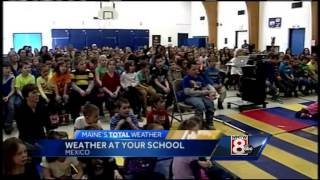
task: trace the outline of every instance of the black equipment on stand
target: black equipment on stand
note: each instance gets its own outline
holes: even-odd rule
[[[267,102],[265,102],[266,98],[266,80],[267,72],[266,64],[264,60],[266,56],[265,55],[261,55],[251,54],[248,58],[248,59],[245,65],[241,66],[242,71],[242,75],[240,79],[240,83],[241,85],[240,89],[241,93],[241,100],[230,102],[227,103],[227,107],[230,108],[232,103],[232,105],[234,105],[238,106],[240,112],[245,108],[255,107],[253,106],[262,105],[264,109],[266,106]]]

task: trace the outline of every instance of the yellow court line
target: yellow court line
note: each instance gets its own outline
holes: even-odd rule
[[[280,132],[284,132],[284,130],[277,128],[266,123],[261,122],[249,117],[239,114],[230,114],[228,116],[236,120],[246,124],[250,126],[254,127],[262,131],[272,134],[278,134],[274,137],[276,137],[284,141],[288,142],[297,146],[308,150],[313,152],[317,153],[318,151],[317,147],[318,143],[290,133],[285,133],[279,134]]]
[[[289,104],[287,105],[281,105],[282,107],[293,111],[299,111],[303,108],[307,106],[299,104]]]
[[[318,135],[318,127],[317,126],[314,126],[310,127],[302,129],[302,131],[304,131],[311,134],[316,135]]]
[[[263,151],[263,155],[265,155],[270,158],[302,174],[311,178],[312,179],[318,179],[318,165],[290,153],[279,148],[271,145],[267,145]]]
[[[277,178],[259,168],[258,168],[254,165],[246,161],[216,161],[218,164],[224,167],[231,172],[242,179],[277,179]]]
[[[305,149],[311,151],[315,153],[318,153],[318,143],[308,139],[292,134],[288,133],[283,133],[273,136],[275,137],[290,143]]]
[[[298,172],[313,179],[317,179],[318,176],[317,171],[318,165],[311,162],[304,160],[304,159],[294,155],[279,148],[268,144],[263,151],[263,155],[264,155]],[[226,162],[221,164],[219,160],[219,164],[220,164],[232,172],[233,172],[238,175],[237,173],[242,173],[242,169],[236,170],[238,169],[233,169],[233,162],[228,163]],[[228,129],[228,131],[223,131],[228,135],[232,135],[236,133],[238,134],[241,135],[241,131],[240,134],[238,130],[238,133],[237,133],[235,129],[226,126],[225,129]],[[246,179],[251,177],[249,177],[243,176],[242,178]],[[287,134],[289,133],[284,133]],[[258,177],[260,176],[255,176]]]
[[[277,178],[259,168],[247,161],[215,161],[219,164],[234,174],[242,179],[255,179],[259,178],[264,179],[277,179]],[[245,135],[245,134],[239,131],[218,122],[214,122],[216,123],[214,125],[216,129],[221,130],[224,134],[229,135]]]

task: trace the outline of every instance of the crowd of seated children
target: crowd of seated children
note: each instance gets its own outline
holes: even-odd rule
[[[69,112],[74,122],[74,130],[83,129],[102,129],[99,115],[103,117],[104,107],[110,111],[110,130],[139,130],[139,115],[148,117],[145,129],[170,129],[167,107],[173,102],[173,93],[171,83],[175,80],[183,78],[182,83],[183,91],[186,97],[184,101],[196,108],[196,118],[182,122],[180,129],[205,129],[212,128],[212,121],[214,113],[214,100],[218,98],[218,108],[222,110],[227,88],[232,78],[225,70],[225,64],[230,61],[234,50],[226,48],[219,50],[215,48],[177,47],[166,48],[162,46],[133,51],[129,48],[125,49],[93,46],[81,50],[77,50],[73,48],[57,48],[53,51],[48,51],[47,47],[41,48],[40,52],[31,53],[29,48],[21,50],[19,55],[11,51],[3,67],[3,92],[4,108],[9,109],[3,114],[6,133],[10,133],[12,129],[12,121],[16,120],[21,140],[13,139],[8,139],[4,142],[7,149],[4,154],[8,161],[4,170],[6,177],[32,177],[29,179],[39,179],[36,171],[26,160],[26,155],[23,144],[34,145],[36,139],[44,139],[48,133],[50,138],[58,139],[62,137],[48,130],[57,127],[51,125],[58,120],[49,116],[59,114],[59,123],[68,122]],[[123,172],[117,167],[113,158],[93,158],[83,162],[74,158],[45,158],[41,165],[44,167],[43,174],[45,178],[79,178],[85,173],[88,178],[102,178],[112,179],[131,178],[136,179],[165,178],[169,179],[172,171],[174,179],[187,178],[209,179],[218,173],[213,170],[215,164],[204,158],[175,158],[171,167],[172,158],[138,158],[131,160],[127,158]],[[318,81],[317,62],[316,57],[306,50],[300,57],[294,57],[289,54],[281,56],[277,53],[269,53],[267,67],[267,81],[270,94],[276,99],[282,91],[287,96],[300,92],[306,95],[316,89]],[[297,117],[308,118],[317,117],[315,104],[297,113]],[[81,109],[83,105],[83,116],[79,116]],[[122,99],[122,94],[128,99]],[[165,51],[170,51],[169,56]]]
[[[218,108],[222,110],[229,78],[233,79],[221,69],[232,57],[234,50],[226,48],[219,50],[215,48],[175,47],[166,48],[162,47],[154,47],[133,51],[129,48],[125,49],[93,46],[82,50],[77,50],[73,48],[56,48],[53,52],[46,47],[41,48],[40,52],[31,53],[29,48],[22,50],[28,52],[26,56],[12,52],[8,55],[11,71],[15,78],[14,82],[15,92],[11,97],[9,103],[5,103],[5,108],[11,109],[6,116],[10,118],[10,113],[20,106],[22,98],[21,90],[25,84],[37,84],[41,95],[41,104],[46,104],[50,106],[51,115],[59,114],[59,124],[68,122],[70,111],[73,122],[79,115],[80,107],[88,101],[98,106],[100,110],[100,120],[104,114],[104,107],[109,110],[110,118],[114,115],[115,103],[120,96],[125,95],[139,120],[148,113],[148,99],[157,92],[165,96],[166,102],[166,108],[172,104],[173,100],[172,81],[188,76],[187,63],[196,62],[197,76],[201,76],[207,84],[216,90],[218,99]],[[268,93],[276,100],[281,92],[285,92],[285,96],[299,95],[299,91],[306,95],[312,93],[316,88],[318,83],[317,74],[317,58],[306,49],[297,57],[273,52],[269,54],[267,66],[267,77]],[[8,120],[6,133],[10,133],[10,120]],[[30,74],[31,65],[36,73]],[[39,74],[42,66],[43,68],[43,77]],[[54,123],[58,119],[51,116]],[[125,65],[129,67],[124,73]],[[139,65],[138,69],[132,64]],[[15,104],[12,111],[12,102]],[[148,59],[152,65],[147,64]],[[117,68],[123,69],[117,72]],[[192,87],[195,84],[191,80]],[[51,85],[55,88],[53,92]],[[54,103],[56,108],[52,108]],[[10,83],[4,80],[3,82]]]

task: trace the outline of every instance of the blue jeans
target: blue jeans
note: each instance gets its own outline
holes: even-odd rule
[[[7,128],[12,128],[13,121],[14,117],[14,113],[15,99],[16,99],[14,95],[10,97],[7,102],[3,102],[3,111],[2,115],[3,113],[4,127]]]
[[[185,103],[191,105],[196,108],[196,113],[195,111],[196,116],[201,117],[199,118],[203,119],[203,112],[205,112],[205,115],[206,121],[211,121],[213,120],[214,112],[214,105],[213,101],[208,98],[199,96],[200,97],[189,97],[185,99]]]

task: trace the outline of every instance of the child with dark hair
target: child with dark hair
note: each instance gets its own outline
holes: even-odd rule
[[[17,95],[15,105],[17,107],[21,105],[21,101],[23,98],[22,93],[21,91],[24,86],[28,84],[35,84],[35,77],[31,74],[30,73],[31,69],[30,68],[30,64],[26,62],[24,62],[23,64],[22,62],[21,74],[16,77],[15,82],[15,87]]]
[[[205,81],[202,77],[197,74],[198,70],[196,69],[198,68],[196,63],[195,62],[191,62],[187,64],[188,71],[188,75],[185,76],[182,82],[183,91],[186,96],[185,101],[187,104],[191,105],[196,108],[196,115],[201,118],[200,119],[204,120],[203,115],[205,112],[205,116],[206,124],[209,128],[213,128],[213,124],[214,106],[213,100],[216,99],[217,94],[216,91],[213,86],[212,86]]]
[[[62,61],[60,61],[59,63],[58,61],[56,68],[55,67],[55,72],[52,77],[49,81],[54,85],[55,96],[55,100],[57,104],[58,113],[59,115],[59,121],[63,124],[69,122],[69,115],[67,111],[69,110],[66,105],[69,103],[69,91],[71,80],[71,76],[69,71],[67,70],[66,63]]]
[[[227,91],[225,87],[222,82],[222,78],[220,75],[220,71],[216,66],[216,62],[217,64],[218,60],[216,56],[210,56],[208,59],[208,67],[206,67],[205,72],[205,78],[208,82],[210,84],[214,87],[219,94],[218,103],[218,107],[219,109],[223,109],[223,104],[225,97],[226,99]]]
[[[83,106],[83,116],[78,117],[75,121],[74,128],[75,131],[78,130],[85,128],[87,126],[93,125],[97,125],[101,127],[102,127],[102,125],[100,121],[98,120],[99,116],[99,108],[93,104],[88,103]]]
[[[305,95],[309,95],[309,92],[312,88],[312,82],[310,70],[308,65],[309,59],[308,57],[303,57],[302,61],[298,66],[298,72],[299,76],[298,83],[298,87],[299,91],[300,91]]]
[[[54,85],[50,82],[48,78],[49,68],[47,65],[43,65],[40,67],[41,75],[41,76],[37,78],[37,79],[36,83],[40,93],[41,97],[41,98],[40,102],[44,104],[49,110],[50,120],[53,126],[54,125],[58,125],[59,121],[59,117],[57,113],[56,103],[55,98],[54,89]]]
[[[28,157],[27,148],[24,142],[16,137],[12,137],[7,139],[3,142],[2,151],[2,169],[3,179],[25,179],[40,180],[40,177],[37,171],[37,170],[33,164],[28,162]]]
[[[170,125],[169,116],[165,108],[165,102],[162,96],[158,94],[153,96],[150,99],[150,101],[152,108],[151,112],[148,113],[147,118],[147,122],[148,124],[152,123],[156,123],[160,124],[165,128],[163,129],[168,130],[170,129]]]
[[[130,60],[125,63],[125,72],[123,73],[122,74],[120,78],[120,83],[122,87],[124,90],[124,97],[128,99],[133,110],[134,114],[137,114],[139,117],[140,115],[141,107],[141,103],[139,102],[139,98],[137,101],[137,97],[140,97],[140,94],[137,88],[136,88],[139,83],[138,79],[136,77],[135,66],[133,61]]]
[[[11,70],[13,74],[15,77],[19,75],[21,72],[21,67],[18,55],[16,54],[8,54],[8,58],[10,65]]]
[[[71,74],[71,84],[72,88],[70,96],[71,102],[70,100],[71,108],[71,115],[73,120],[75,120],[79,115],[81,106],[85,104],[87,100],[88,101],[91,101],[91,92],[94,86],[94,76],[92,72],[88,69],[86,68],[86,64],[85,60],[80,60],[77,66],[77,69],[72,71]]]
[[[17,125],[19,132],[19,137],[20,139],[34,145],[36,139],[44,139],[45,135],[44,126],[47,131],[52,128],[50,125],[49,114],[48,109],[39,103],[39,92],[37,86],[33,84],[27,84],[22,88],[22,93],[24,100],[20,106],[16,110],[16,119]]]
[[[295,97],[299,97],[298,96],[297,88],[298,82],[294,79],[292,66],[289,63],[289,59],[287,58],[282,60],[284,61],[280,64],[279,69],[280,76],[283,81],[284,84],[286,88],[285,91],[285,96],[290,97],[292,97],[292,92],[293,92]]]
[[[140,65],[140,67],[141,69],[137,72],[136,77],[139,82],[137,86],[136,87],[139,92],[141,101],[142,103],[142,115],[145,116],[147,111],[147,97],[155,95],[156,93],[155,89],[152,87],[150,83],[151,83],[150,72],[149,66],[146,62],[142,62]]]
[[[41,71],[40,66],[39,59],[38,57],[34,57],[32,58],[31,69],[31,74],[36,78],[37,78],[41,75]]]
[[[130,104],[128,100],[126,99],[120,98],[116,103],[116,108],[118,109],[118,113],[117,113],[111,118],[110,129],[113,130],[138,130],[139,128],[138,120],[134,114],[130,111]]]
[[[160,55],[156,55],[154,59],[155,61],[155,63],[153,67],[151,68],[152,84],[154,88],[157,92],[162,94],[166,96],[166,107],[168,107],[172,104],[173,100],[173,93],[168,80],[168,66],[164,65],[164,61],[162,56]]]
[[[4,123],[4,130],[6,134],[10,134],[12,132],[13,128],[14,110],[14,103],[15,99],[14,92],[15,94],[14,84],[15,78],[13,74],[11,74],[10,64],[6,62],[3,62],[3,68],[2,66],[3,72],[2,91],[3,108],[2,115]]]
[[[110,117],[113,116],[115,107],[114,108],[114,103],[119,97],[121,87],[120,82],[120,77],[115,71],[115,60],[110,60],[107,65],[107,71],[102,78],[102,86],[105,93],[106,105],[110,113]]]

